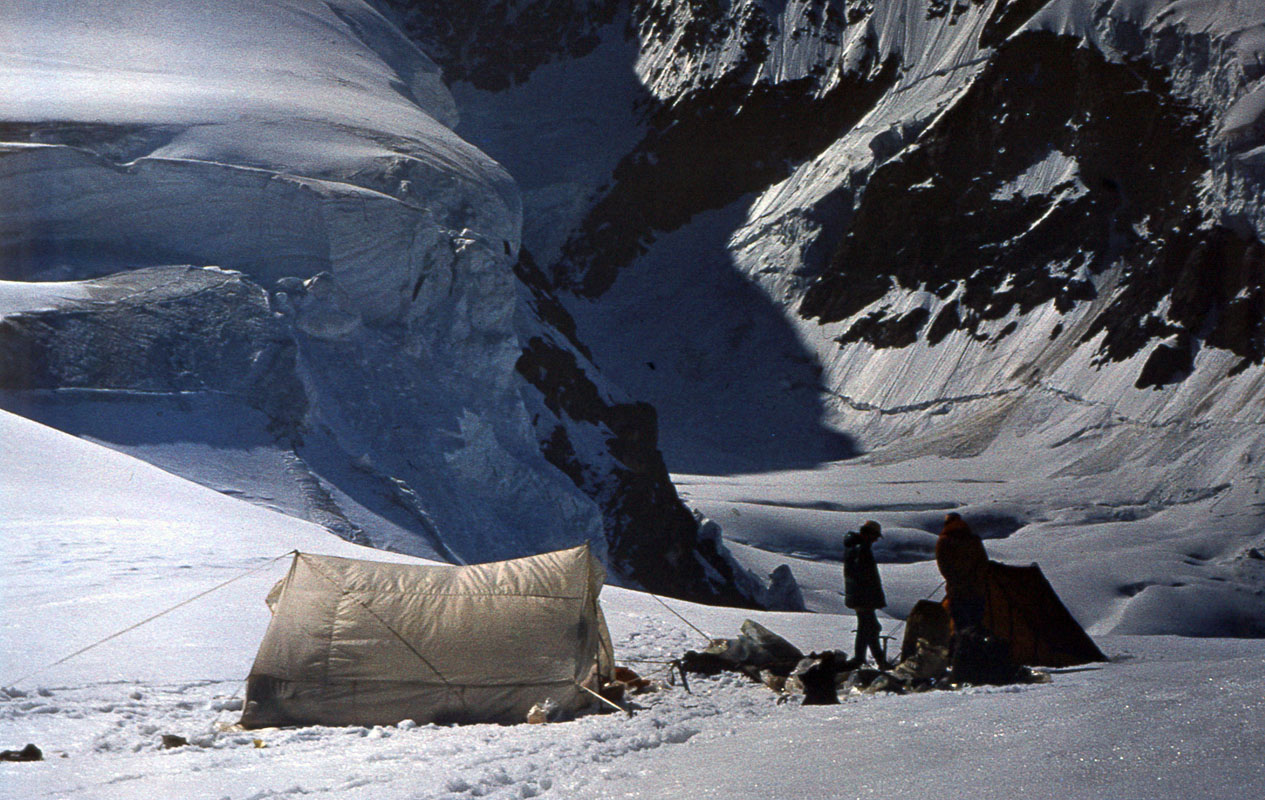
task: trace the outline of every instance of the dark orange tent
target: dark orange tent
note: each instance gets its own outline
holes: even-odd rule
[[[1031,666],[1064,667],[1108,660],[1071,614],[1054,591],[1037,564],[1016,567],[989,560],[987,582],[987,598],[984,624],[989,630],[1009,643],[1012,658],[1016,663]]]
[[[987,593],[984,624],[990,631],[1008,642],[1011,658],[1015,663],[1030,666],[1064,667],[1108,660],[1063,604],[1037,565],[1015,566],[989,561],[986,581]],[[934,645],[948,646],[952,628],[947,597],[941,604],[921,600],[910,612],[901,655],[902,660],[913,654],[919,637]]]

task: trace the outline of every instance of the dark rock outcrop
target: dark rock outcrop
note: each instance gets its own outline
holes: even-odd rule
[[[552,269],[554,283],[584,296],[598,296],[609,289],[620,269],[644,253],[657,234],[678,229],[698,213],[724,207],[745,195],[765,188],[789,175],[794,165],[820,152],[860,119],[896,78],[897,63],[864,64],[858,72],[846,76],[827,92],[818,96],[818,83],[813,77],[778,83],[749,83],[741,70],[729,73],[716,83],[693,90],[670,103],[657,103],[646,117],[647,134],[613,171],[610,189],[594,203],[580,227],[564,246],[562,260]]]
[[[611,387],[600,388],[590,374],[596,372],[577,342],[541,335],[527,341],[515,369],[538,392],[548,414],[537,415],[535,423],[544,456],[602,508],[611,565],[625,578],[635,581],[651,591],[703,601],[749,606],[757,605],[751,590],[759,586],[750,576],[736,577],[742,570],[720,548],[718,542],[699,536],[699,523],[680,500],[658,448],[657,415],[649,404],[613,399]],[[543,276],[524,250],[515,272],[532,292],[532,308],[557,331],[573,331],[574,323],[548,290]],[[578,435],[587,441],[598,438],[610,459],[581,455],[573,438]]]
[[[494,91],[508,88],[527,79],[535,69],[561,57],[578,57],[587,54],[599,43],[598,31],[615,20],[622,5],[618,0],[549,0],[527,3],[498,2],[480,4],[476,9],[466,0],[382,0],[383,4],[397,14],[406,33],[415,40],[424,43],[424,51],[443,67],[445,80],[451,83],[466,81],[481,89]]]

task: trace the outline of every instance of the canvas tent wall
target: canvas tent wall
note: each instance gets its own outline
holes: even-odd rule
[[[249,675],[242,724],[247,727],[302,724],[345,725],[388,725],[410,718],[418,722],[520,722],[534,704],[550,700],[566,711],[584,705],[588,696],[577,686],[595,672],[609,675],[613,662],[611,643],[598,601],[605,571],[585,546],[525,558],[475,566],[411,565],[296,553],[289,572],[268,597],[274,614]]]

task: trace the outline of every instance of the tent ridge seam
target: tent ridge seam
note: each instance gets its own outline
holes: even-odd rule
[[[565,600],[587,600],[584,595],[565,595],[513,592],[412,592],[394,591],[389,589],[367,588],[347,588],[343,591],[349,594],[357,593],[366,594],[389,594],[402,597],[512,597]]]
[[[458,689],[489,688],[516,688],[570,686],[576,683],[574,676],[550,681],[478,683],[446,682],[415,680],[389,680],[362,678],[342,680],[311,681],[277,678],[283,681],[296,684],[309,684],[322,687],[331,686],[354,686],[358,684],[388,684],[402,686],[419,686]]]

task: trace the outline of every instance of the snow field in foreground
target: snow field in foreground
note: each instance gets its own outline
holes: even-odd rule
[[[45,750],[46,762],[0,764],[0,796],[18,798],[259,798],[670,797],[973,797],[1254,798],[1265,794],[1264,644],[1257,640],[1100,636],[1114,663],[1054,673],[1052,684],[903,696],[858,696],[825,708],[777,703],[773,692],[736,676],[693,677],[688,694],[679,686],[639,697],[635,716],[603,715],[543,726],[493,726],[220,730],[237,719],[242,683],[267,620],[263,595],[284,570],[284,559],[169,615],[15,686],[0,698],[0,747],[19,748],[30,740]],[[3,683],[295,548],[352,555],[367,554],[309,525],[212,492],[125,456],[9,414],[0,414],[6,516],[0,522],[8,552],[0,568]],[[620,660],[648,676],[663,677],[661,662],[704,644],[704,638],[649,595],[608,587],[602,598]],[[847,615],[746,612],[668,600],[671,606],[710,636],[733,636],[749,615],[807,651],[850,646],[854,619]],[[162,735],[184,736],[190,745],[164,750]]]
[[[680,685],[637,698],[640,708],[632,719],[614,714],[543,726],[421,726],[270,729],[248,732],[216,730],[236,719],[235,683],[110,683],[38,690],[3,701],[0,732],[43,743],[48,762],[0,765],[0,774],[13,797],[206,798],[328,797],[333,798],[602,797],[891,797],[1250,798],[1265,790],[1259,766],[1265,753],[1265,681],[1258,668],[1265,651],[1257,642],[1196,644],[1182,639],[1110,638],[1104,643],[1118,660],[1106,666],[1055,673],[1049,685],[974,689],[909,696],[853,696],[837,707],[778,704],[772,692],[737,676],[693,677],[688,695]],[[618,592],[606,604],[616,614],[616,650],[625,658],[656,658],[695,644],[680,623],[639,596]],[[800,615],[764,621],[795,639]],[[185,736],[191,745],[164,750],[159,742],[163,733]],[[718,622],[737,613],[689,609]]]

